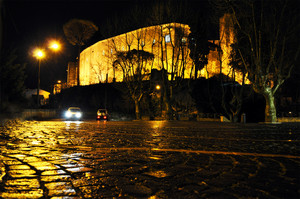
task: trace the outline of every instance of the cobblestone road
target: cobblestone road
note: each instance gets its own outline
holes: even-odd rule
[[[2,127],[0,137],[0,198],[149,198],[153,199],[158,198],[300,198],[300,123],[275,125],[259,124],[239,124],[217,123],[151,121],[145,122],[113,122],[90,121],[76,122],[49,121],[47,122],[24,122],[14,124],[10,127]]]

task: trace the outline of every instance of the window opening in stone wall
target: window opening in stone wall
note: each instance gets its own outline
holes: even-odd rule
[[[166,43],[170,43],[171,39],[169,34],[165,36],[165,41]]]

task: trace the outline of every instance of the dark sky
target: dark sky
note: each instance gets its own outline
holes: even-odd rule
[[[26,70],[27,77],[25,82],[27,87],[34,88],[37,86],[37,60],[32,57],[32,51],[35,47],[42,46],[46,46],[49,39],[55,39],[60,40],[63,45],[63,49],[54,56],[53,53],[41,62],[41,88],[50,91],[53,84],[58,80],[66,81],[66,76],[67,62],[76,60],[77,48],[69,44],[65,38],[62,26],[71,19],[76,18],[89,20],[95,23],[100,29],[104,22],[114,13],[119,13],[129,9],[130,5],[133,4],[133,0],[4,0],[3,3],[4,8],[3,12],[4,18],[3,22],[5,48],[10,47],[17,48],[18,52],[19,62],[27,63]],[[100,31],[98,31],[93,38],[94,42],[102,39]]]
[[[36,60],[32,56],[31,51],[37,46],[45,46],[48,40],[54,38],[59,40],[63,43],[63,48],[59,54],[53,55],[47,59],[42,61],[41,66],[41,88],[50,91],[53,84],[58,80],[66,81],[66,76],[67,62],[76,60],[77,48],[69,44],[65,38],[62,26],[71,19],[76,18],[89,20],[93,22],[101,29],[109,18],[116,14],[121,16],[129,12],[131,7],[135,4],[146,6],[150,4],[151,0],[3,0],[4,10],[4,38],[5,46],[12,46],[18,48],[18,54],[21,62],[27,63],[26,72],[27,73],[26,86],[30,88],[36,88],[37,84],[37,69],[38,65]],[[90,42],[91,44],[102,39],[101,31],[98,31]]]

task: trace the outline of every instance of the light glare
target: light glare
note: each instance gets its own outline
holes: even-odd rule
[[[34,51],[34,55],[37,59],[41,59],[45,57],[45,54],[43,50],[41,49],[37,49]]]
[[[51,42],[50,43],[49,48],[50,48],[55,51],[56,51],[60,50],[60,46],[61,47],[59,43],[57,41],[53,41]]]

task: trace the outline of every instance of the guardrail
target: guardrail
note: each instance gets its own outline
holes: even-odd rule
[[[56,118],[57,116],[57,111],[54,109],[25,109],[22,113],[22,118],[25,119],[43,119]]]

